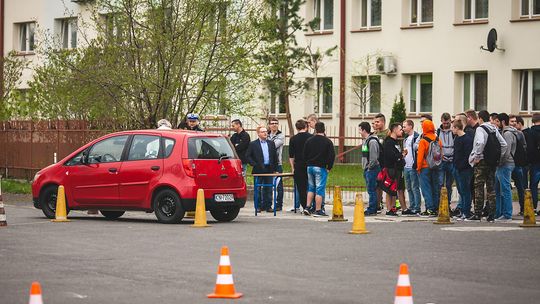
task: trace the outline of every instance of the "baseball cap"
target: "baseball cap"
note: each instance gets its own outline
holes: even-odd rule
[[[188,113],[186,117],[189,120],[199,120],[199,118],[198,114],[194,113]]]

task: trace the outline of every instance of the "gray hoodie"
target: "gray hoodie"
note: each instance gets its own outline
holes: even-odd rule
[[[499,166],[514,165],[514,161],[513,156],[515,154],[517,142],[517,139],[519,135],[518,130],[511,126],[507,126],[503,128],[503,137],[508,145],[505,153],[503,153]]]
[[[476,130],[474,139],[473,144],[473,149],[469,157],[469,164],[474,168],[474,160],[481,160],[484,158],[483,154],[486,143],[487,143],[488,135],[482,127],[478,127]],[[507,148],[507,144],[506,142],[500,133],[497,128],[488,122],[484,122],[481,126],[486,126],[490,132],[496,132],[496,136],[501,146],[501,158],[506,152]]]
[[[441,126],[437,131],[437,135],[441,141],[442,145],[443,159],[443,161],[447,162],[451,162],[453,161],[454,151],[454,137],[453,133],[451,129],[445,130]]]
[[[372,169],[376,166],[379,165],[378,158],[380,151],[379,147],[380,147],[379,143],[378,138],[375,134],[371,134],[362,142],[362,167],[365,169]],[[364,155],[369,152],[369,159]],[[368,140],[371,138],[376,138],[373,140]],[[367,145],[369,141],[369,147]]]
[[[271,133],[268,134],[268,140],[269,140],[273,141],[276,147],[278,160],[278,164],[282,166],[282,154],[283,148],[285,141],[285,134],[278,130],[275,134]]]

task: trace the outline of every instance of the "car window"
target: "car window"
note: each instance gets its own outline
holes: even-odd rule
[[[175,144],[175,140],[173,139],[168,138],[164,138],[164,144],[165,150],[163,154],[164,156],[164,158],[166,158],[170,156],[173,150]]]
[[[85,150],[82,151],[67,161],[64,165],[67,166],[72,166],[79,165],[81,164],[81,160],[83,156],[83,154]]]
[[[218,159],[223,156],[227,156],[229,158],[235,158],[235,154],[229,142],[226,138],[222,137],[194,137],[189,139],[188,144],[188,157],[191,159]]]
[[[88,163],[100,163],[117,162],[121,160],[122,153],[126,142],[128,137],[126,134],[122,136],[117,136],[106,139],[94,144],[89,153],[88,159]]]
[[[135,160],[154,159],[158,158],[160,145],[160,136],[142,135],[134,135],[128,156],[128,160]]]

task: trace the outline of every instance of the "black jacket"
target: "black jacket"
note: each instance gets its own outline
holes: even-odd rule
[[[303,155],[306,162],[307,166],[314,166],[331,170],[333,166],[335,157],[334,145],[333,145],[332,141],[325,136],[316,135],[309,138],[305,143],[304,148]]]
[[[398,149],[399,145],[398,141],[389,136],[384,140],[383,151],[384,167],[391,169],[403,170],[405,163],[403,156],[400,150]]]
[[[268,140],[266,141],[268,145],[270,166],[267,170],[264,165],[264,158],[260,140],[258,139],[250,143],[246,153],[246,157],[247,161],[253,168],[252,173],[273,173],[277,171],[278,162],[277,159],[277,154],[276,150],[275,145],[272,141]]]
[[[529,128],[524,130],[523,132],[525,136],[527,145],[527,152],[528,160],[530,164],[540,164],[540,125],[534,125]]]
[[[237,153],[243,164],[248,163],[246,156],[246,153],[248,149],[250,142],[250,137],[248,133],[244,130],[243,130],[239,133],[235,133],[230,137],[231,141],[234,146]]]
[[[470,169],[471,167],[468,160],[473,148],[473,143],[474,137],[469,133],[465,133],[465,135],[456,137],[454,144],[454,157],[453,162],[456,168],[461,171],[463,170]]]
[[[293,158],[295,166],[306,167],[306,162],[304,158],[304,147],[307,140],[313,136],[313,135],[307,132],[302,132],[295,135],[290,139],[289,144],[289,158]]]

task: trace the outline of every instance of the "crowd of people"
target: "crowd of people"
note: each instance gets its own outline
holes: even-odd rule
[[[396,199],[400,199],[401,215],[433,217],[438,215],[439,205],[442,187],[446,187],[449,199],[452,195],[454,183],[459,195],[457,206],[449,211],[455,219],[470,221],[480,221],[484,218],[489,222],[499,221],[504,222],[511,221],[513,213],[512,192],[512,180],[517,191],[520,209],[518,215],[524,215],[524,190],[530,188],[532,194],[533,206],[536,211],[538,199],[538,186],[540,179],[540,114],[533,114],[531,128],[525,128],[523,117],[501,113],[489,113],[485,110],[479,111],[470,110],[452,116],[448,113],[441,114],[441,125],[436,129],[431,115],[421,115],[421,133],[416,132],[413,120],[407,120],[402,123],[393,123],[385,130],[386,121],[383,114],[376,115],[372,123],[365,122],[359,123],[359,132],[364,140],[362,146],[362,163],[369,200],[368,208],[364,211],[366,216],[373,216],[382,210],[382,193],[386,192],[386,216],[399,216]],[[405,189],[408,193],[409,205],[405,200]],[[420,208],[423,196],[424,209]]]

